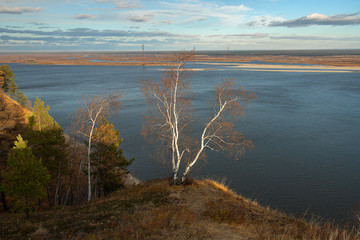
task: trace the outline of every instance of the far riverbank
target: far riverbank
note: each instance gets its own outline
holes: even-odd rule
[[[203,52],[205,51],[196,52],[195,57],[195,62],[215,63],[219,64],[228,63],[240,63],[263,62],[264,64],[273,63],[293,64],[304,65],[317,65],[328,66],[328,68],[339,67],[351,67],[350,71],[360,69],[360,50],[339,50],[327,51],[323,50],[313,51],[298,51],[243,51],[233,51],[227,52],[213,51]],[[0,63],[14,63],[29,64],[52,65],[104,65],[127,66],[160,66],[165,65],[169,52],[145,52],[144,55],[140,52],[79,52],[57,53],[0,53]],[[289,68],[288,66],[276,65],[277,69],[285,69]],[[272,69],[276,67],[271,65]]]

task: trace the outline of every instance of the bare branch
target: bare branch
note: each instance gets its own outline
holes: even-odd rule
[[[213,115],[204,126],[199,141],[191,140],[191,126],[194,122],[192,118],[191,99],[190,86],[188,80],[190,71],[186,67],[186,62],[192,60],[192,53],[188,54],[183,52],[171,56],[166,64],[166,68],[162,76],[161,81],[156,83],[151,80],[142,81],[142,91],[149,105],[149,112],[146,118],[146,122],[143,126],[142,133],[144,137],[154,136],[151,140],[157,140],[161,142],[160,146],[170,147],[170,152],[173,174],[173,181],[177,183],[178,177],[178,171],[182,161],[185,159],[186,163],[186,168],[182,178],[186,178],[194,164],[200,159],[205,156],[204,151],[206,149],[217,151],[222,150],[232,152],[236,155],[241,154],[245,148],[249,148],[253,146],[250,140],[246,140],[242,134],[233,130],[234,126],[233,122],[234,118],[240,117],[244,117],[244,112],[248,104],[254,97],[253,93],[248,93],[240,87],[236,87],[236,82],[232,79],[228,80],[224,79],[214,88],[215,92],[213,108]],[[231,120],[227,120],[230,116]],[[194,143],[198,143],[196,147]]]
[[[121,95],[117,92],[112,93],[112,94],[104,96],[94,96],[87,98],[82,98],[82,107],[74,113],[73,129],[73,133],[82,137],[87,140],[87,153],[88,169],[87,167],[88,175],[88,200],[91,200],[91,178],[90,174],[91,170],[91,162],[90,160],[92,140],[94,133],[94,131],[97,126],[97,121],[99,117],[109,115],[110,111],[117,112],[120,107],[121,103],[120,99]],[[83,164],[81,161],[79,168],[82,169]]]

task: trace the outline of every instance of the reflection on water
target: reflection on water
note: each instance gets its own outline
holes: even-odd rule
[[[360,147],[360,73],[350,73],[252,72],[224,68],[217,71],[199,71],[192,74],[192,86],[194,93],[193,105],[200,120],[194,133],[198,133],[202,123],[211,112],[210,101],[213,88],[221,78],[236,78],[245,89],[254,91],[258,98],[250,104],[244,118],[236,124],[253,141],[256,147],[237,162],[220,153],[209,153],[206,165],[194,172],[198,176],[206,176],[218,178],[226,177],[230,183],[230,187],[246,197],[255,198],[261,203],[286,211],[301,213],[306,211],[324,216],[345,219],[360,200],[360,192],[357,188],[360,184]],[[143,148],[144,142],[139,134],[143,120],[145,108],[144,100],[139,88],[139,81],[146,78],[159,79],[162,73],[159,67],[113,66],[81,66],[27,65],[11,64],[19,86],[32,101],[37,96],[50,105],[50,113],[66,129],[70,121],[69,114],[80,106],[81,95],[88,95],[117,90],[122,90],[124,94],[122,111],[113,120],[124,139],[122,146],[127,156],[136,158],[131,170],[135,175],[144,180],[167,176],[169,169],[161,168],[153,162],[152,154],[146,154]],[[213,68],[203,64],[202,67]]]

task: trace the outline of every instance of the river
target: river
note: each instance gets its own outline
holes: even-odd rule
[[[210,101],[213,87],[223,78],[234,78],[247,90],[252,90],[258,97],[251,103],[245,113],[245,118],[236,122],[238,129],[243,131],[255,144],[255,148],[247,153],[238,161],[228,159],[225,154],[209,152],[207,162],[192,174],[196,177],[209,177],[217,179],[226,178],[231,188],[241,195],[256,200],[260,203],[284,211],[299,214],[306,212],[328,218],[334,218],[341,221],[349,217],[360,202],[360,157],[360,73],[294,72],[280,72],[246,71],[225,66],[217,66],[202,64],[193,64],[194,68],[204,68],[209,70],[193,72],[191,82],[193,93],[193,106],[199,117],[199,125],[195,129],[195,133],[211,113]],[[50,106],[50,113],[66,131],[71,119],[69,114],[80,107],[81,96],[121,90],[124,94],[122,108],[118,116],[112,118],[124,139],[122,146],[126,156],[136,158],[129,171],[142,180],[170,176],[169,168],[160,167],[154,160],[152,154],[144,149],[145,143],[140,134],[146,108],[139,84],[140,80],[150,78],[156,80],[160,78],[162,71],[161,67],[113,66],[32,65],[10,64],[20,89],[24,91],[32,102],[37,96]]]

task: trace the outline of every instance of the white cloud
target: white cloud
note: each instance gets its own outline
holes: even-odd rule
[[[246,12],[252,10],[248,7],[242,4],[236,5],[216,4],[211,2],[207,2],[203,0],[189,0],[159,1],[150,6],[145,1],[141,2],[137,0],[133,1],[127,0],[96,0],[97,2],[114,4],[114,8],[100,10],[109,10],[116,11],[112,14],[107,13],[99,16],[98,19],[115,20],[122,20],[136,22],[151,22],[151,24],[159,25],[170,24],[196,24],[200,22],[203,26],[205,21],[215,25],[223,27],[229,26],[236,27],[244,22]],[[141,5],[146,3],[146,8]]]
[[[200,22],[208,20],[208,18],[199,16],[189,17],[191,16],[187,17],[184,19],[180,21],[177,21],[178,24],[188,24]]]
[[[314,25],[330,25],[334,26],[353,25],[360,25],[360,12],[356,12],[351,14],[346,14],[330,15],[328,16],[323,14],[315,13],[299,18],[291,20],[277,21],[272,22],[269,26],[274,26],[297,27],[304,27]]]
[[[117,8],[122,9],[135,9],[142,8],[141,3],[138,1],[120,1],[116,3]]]
[[[162,22],[160,23],[167,24],[172,24],[173,23],[172,20],[169,20],[165,19],[160,21]]]
[[[143,8],[140,1],[128,0],[96,0],[95,2],[103,4],[114,4],[116,7],[116,9],[134,9]]]
[[[323,14],[314,13],[312,14],[311,14],[305,17],[306,19],[313,20],[317,19],[320,20],[324,20],[328,18],[327,16]]]
[[[101,3],[109,3],[113,1],[109,0],[97,0],[94,2]]]
[[[237,34],[226,34],[218,35],[220,34],[214,35],[209,35],[209,37],[215,37],[230,38],[250,38],[254,39],[261,38],[265,38],[269,36],[269,34],[265,33],[241,33]]]
[[[186,3],[180,2],[182,3],[174,2],[162,2],[163,7],[168,10],[176,13],[181,14],[180,13],[189,15],[190,14],[194,15],[217,16],[222,16],[229,15],[237,13],[244,12],[252,10],[252,9],[245,6],[241,4],[242,5],[216,5],[218,4],[197,1],[196,2],[190,3]]]
[[[214,3],[202,1],[175,1],[173,2],[161,2],[162,6],[162,10],[157,12],[158,14],[167,16],[173,19],[181,19],[181,21],[176,21],[182,23],[191,22],[191,18],[195,23],[200,19],[215,19],[218,24],[225,24],[235,26],[241,24],[244,19],[244,13],[253,9],[247,7],[243,5],[218,5]]]
[[[126,19],[133,22],[146,22],[150,21],[153,17],[154,16],[149,14],[147,15],[135,15],[127,17]]]
[[[264,38],[269,36],[269,34],[265,33],[245,33],[243,34],[234,34],[228,35],[226,36],[233,37],[237,37],[244,38],[242,37],[253,38]]]
[[[96,15],[86,14],[77,14],[75,18],[80,20],[89,19],[93,19],[97,17]]]
[[[0,6],[0,14],[20,14],[28,12],[38,12],[42,10],[42,8],[38,7],[35,8],[31,7],[16,7],[4,6]]]
[[[234,5],[220,6],[218,9],[218,11],[223,12],[233,13],[236,12],[243,12],[252,10],[252,9],[245,6],[241,4],[242,5]]]
[[[285,20],[285,19],[280,17],[264,16],[256,16],[252,18],[252,21],[248,22],[249,27],[250,26],[259,27],[264,27],[268,26],[274,22],[280,22]]]
[[[305,40],[312,41],[316,40],[323,41],[359,41],[360,39],[360,37],[333,37],[319,36],[301,35],[283,35],[281,36],[272,36],[271,39],[275,39],[279,40],[283,39],[288,40]]]

